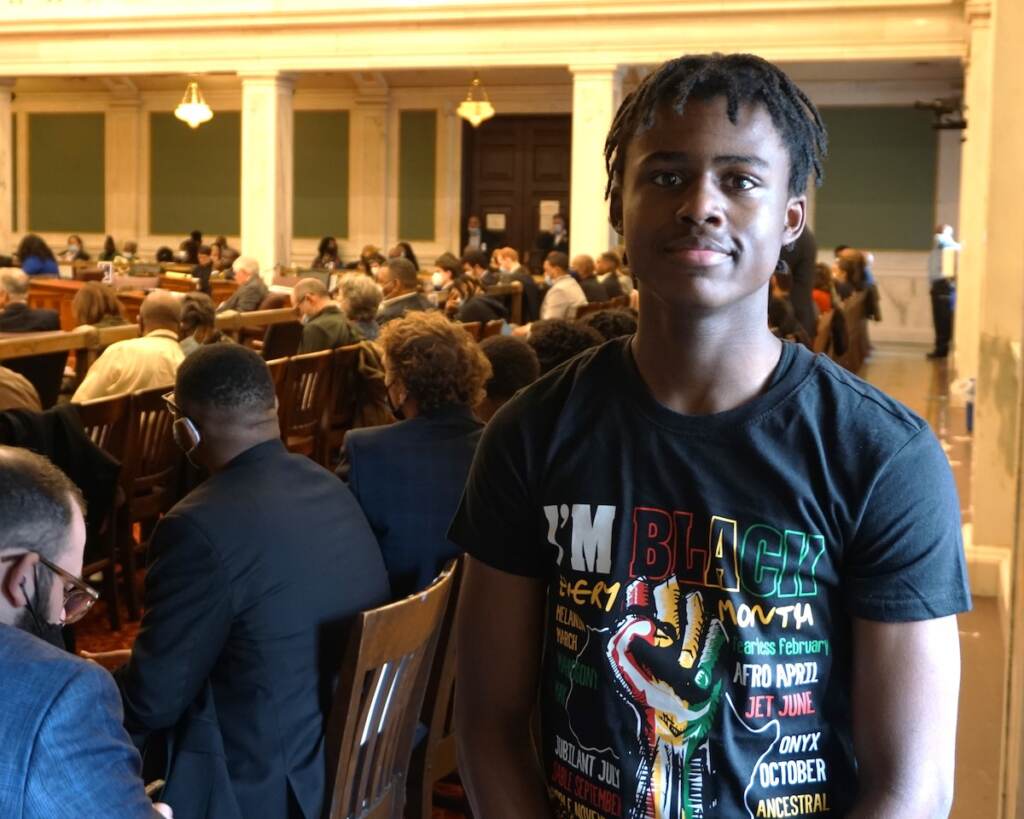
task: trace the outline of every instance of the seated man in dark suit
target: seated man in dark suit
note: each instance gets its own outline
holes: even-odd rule
[[[520,265],[518,252],[514,248],[506,247],[498,250],[498,259],[501,271],[501,283],[519,282],[522,286],[522,323],[527,324],[538,319],[540,315],[540,306],[542,302],[540,291],[532,276],[526,268]]]
[[[295,286],[291,297],[292,305],[299,311],[304,323],[302,338],[297,353],[302,354],[333,349],[355,343],[362,340],[362,335],[348,320],[342,310],[340,305],[331,300],[329,292],[323,283],[315,278],[307,278],[299,281]]]
[[[572,267],[578,277],[579,283],[589,303],[607,302],[610,298],[604,284],[598,280],[595,263],[592,257],[581,253],[572,261]]]
[[[387,260],[379,269],[378,282],[385,297],[378,310],[377,321],[381,326],[393,319],[404,316],[407,312],[426,311],[434,309],[430,301],[421,291],[417,270],[411,262],[401,257],[396,257]]]
[[[388,399],[401,422],[388,426],[353,429],[346,436],[339,473],[347,473],[350,486],[380,542],[395,597],[405,596],[426,587],[448,560],[460,553],[447,539],[447,528],[457,508],[482,427],[471,410],[484,396],[484,385],[491,374],[490,364],[467,332],[447,321],[442,314],[418,312],[384,326],[379,341],[383,348]]]
[[[234,273],[234,279],[238,282],[239,286],[235,292],[217,308],[217,313],[231,310],[242,312],[249,312],[257,310],[269,291],[267,286],[260,275],[258,261],[252,257],[240,256],[233,262],[232,269]]]
[[[129,733],[148,751],[170,750],[163,797],[186,816],[213,819],[319,819],[325,795],[324,729],[335,676],[346,641],[346,624],[359,611],[377,606],[390,597],[386,574],[378,545],[354,497],[333,475],[308,458],[288,453],[280,440],[274,388],[269,371],[258,354],[240,345],[205,345],[180,366],[170,409],[175,414],[174,437],[192,461],[212,474],[162,518],[152,534],[142,625],[128,664],[118,672]]]
[[[78,490],[64,474],[44,458],[27,450],[0,446],[0,728],[0,811],[5,819],[51,819],[55,817],[116,817],[148,819],[171,814],[163,805],[159,815],[145,793],[140,775],[140,758],[123,729],[120,699],[108,672],[63,650],[61,625],[79,620],[97,597],[80,579],[85,541],[83,502]]]
[[[30,277],[18,268],[2,268],[0,274],[0,332],[34,332],[60,330],[59,315],[55,310],[30,308],[27,302]]]
[[[210,290],[210,278],[214,270],[214,264],[211,246],[203,244],[198,247],[197,254],[198,263],[193,267],[192,275],[199,280],[200,284],[199,289],[203,292],[209,294]]]

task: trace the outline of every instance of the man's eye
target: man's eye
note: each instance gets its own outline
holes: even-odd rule
[[[679,174],[671,172],[661,172],[656,174],[652,177],[652,181],[657,185],[663,187],[672,187],[681,184],[682,180]]]
[[[744,191],[748,191],[757,187],[757,182],[752,177],[740,174],[729,176],[728,181],[731,187],[737,190]]]

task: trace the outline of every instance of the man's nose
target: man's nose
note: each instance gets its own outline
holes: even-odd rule
[[[676,213],[676,221],[698,225],[710,224],[718,227],[724,223],[724,202],[723,195],[713,174],[708,173],[693,176],[682,189],[681,198]]]

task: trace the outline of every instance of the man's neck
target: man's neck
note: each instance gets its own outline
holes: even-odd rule
[[[241,455],[256,447],[273,440],[280,440],[279,435],[273,430],[269,430],[266,434],[260,435],[254,434],[243,439],[224,443],[213,455],[207,465],[209,470],[213,474],[220,472]]]
[[[15,307],[19,306],[23,307],[27,307],[27,302],[25,299],[21,299],[9,298],[5,304],[4,309],[11,307]]]
[[[389,301],[395,299],[412,294],[417,292],[417,290],[412,288],[402,288],[400,287],[393,295],[389,297]]]
[[[702,313],[669,307],[649,291],[641,290],[641,305],[638,331],[632,342],[632,351],[640,373],[656,400],[676,413],[698,415],[727,411],[751,400],[763,391],[778,363],[782,348],[781,343],[768,329],[766,294],[763,290],[730,307]]]

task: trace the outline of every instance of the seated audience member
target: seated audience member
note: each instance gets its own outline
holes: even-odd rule
[[[581,287],[569,273],[568,258],[564,253],[553,251],[547,255],[544,261],[545,280],[549,286],[540,307],[540,319],[545,320],[574,318],[577,308],[588,303],[587,298]]]
[[[365,340],[372,341],[379,336],[380,327],[376,319],[378,309],[383,298],[380,286],[371,279],[361,274],[348,273],[343,275],[339,283],[338,296],[343,312],[350,322]]]
[[[295,286],[291,295],[292,305],[298,310],[304,324],[302,337],[297,352],[302,354],[332,349],[362,341],[362,335],[351,325],[338,304],[331,300],[328,290],[320,280],[313,278],[307,278],[299,281]]]
[[[492,374],[485,386],[486,397],[476,406],[476,415],[486,423],[509,400],[520,390],[532,383],[540,376],[540,364],[536,354],[531,346],[523,340],[509,336],[492,336],[481,341],[479,347],[491,364]]]
[[[179,765],[172,756],[163,797],[185,816],[286,818],[320,817],[325,787],[324,728],[332,687],[346,642],[345,624],[357,613],[389,599],[386,571],[372,532],[350,491],[329,472],[306,457],[288,453],[281,441],[274,387],[267,365],[256,353],[238,344],[202,346],[181,365],[169,407],[175,416],[175,437],[191,461],[211,474],[158,522],[150,540],[142,625],[127,665],[116,673],[124,701],[126,725],[139,747],[161,749],[170,737],[201,737],[201,750],[217,747],[222,753],[193,756],[185,743]]]
[[[538,356],[542,376],[589,348],[603,344],[605,340],[597,330],[584,324],[561,319],[535,321],[531,327],[528,342]]]
[[[79,620],[98,596],[80,579],[86,535],[81,494],[71,481],[46,459],[27,450],[0,446],[0,681],[0,800],[3,816],[15,819],[52,819],[56,817],[111,817],[141,819],[171,814],[161,805],[159,814],[145,792],[140,775],[141,761],[122,725],[122,709],[115,685],[104,669],[64,651],[61,625]]]
[[[202,243],[202,233],[198,230],[192,230],[188,239],[182,241],[179,247],[179,253],[181,261],[187,264],[195,265],[199,263],[198,256],[198,250]]]
[[[821,263],[816,263],[813,284],[812,297],[820,315],[833,310],[833,286],[831,270],[827,264]]]
[[[427,586],[447,561],[459,553],[446,538],[447,529],[456,510],[483,426],[471,411],[484,395],[483,387],[490,375],[490,365],[470,335],[437,313],[413,313],[384,327],[381,333],[388,399],[400,423],[350,430],[345,439],[341,472],[347,467],[349,484],[379,541],[395,597],[403,597]]]
[[[72,234],[68,237],[66,248],[60,255],[60,260],[66,262],[85,261],[89,261],[91,257],[84,248],[84,244],[80,236]]]
[[[232,268],[235,280],[239,285],[237,290],[217,308],[217,312],[232,310],[240,312],[251,312],[257,310],[269,291],[268,287],[260,275],[258,261],[254,258],[246,256],[240,256],[234,261]]]
[[[52,251],[43,238],[35,234],[27,234],[20,242],[16,254],[20,268],[29,276],[57,276],[59,272],[58,264]]]
[[[353,262],[344,265],[345,269],[351,269],[358,270],[368,275],[375,275],[375,268],[379,268],[384,260],[379,250],[375,245],[369,244],[362,248],[359,259]]]
[[[23,375],[0,365],[0,411],[20,409],[34,411],[42,411],[41,402],[36,388]]]
[[[452,320],[462,322],[478,322],[485,324],[490,321],[508,318],[507,310],[502,302],[492,297],[487,296],[476,279],[469,276],[460,276],[452,282],[444,306],[445,314]]]
[[[412,263],[403,258],[393,258],[380,268],[378,280],[384,298],[379,307],[377,318],[378,324],[383,325],[393,319],[401,317],[408,312],[433,310],[434,306],[420,290],[420,284],[417,272]]]
[[[635,334],[638,326],[637,315],[629,310],[625,309],[607,309],[592,313],[578,320],[578,323],[588,326],[596,330],[606,341],[615,338]]]
[[[34,332],[60,330],[59,314],[55,310],[30,308],[27,302],[29,286],[29,276],[22,270],[15,268],[0,268],[0,332]]]
[[[118,255],[115,241],[111,235],[106,235],[104,242],[103,247],[97,258],[100,261],[104,261],[111,262]]]
[[[471,251],[463,255],[461,260],[462,270],[462,275],[471,277],[484,286],[489,286],[485,279],[490,272],[489,267],[489,262],[487,254],[481,251]]]
[[[388,253],[388,258],[404,258],[409,260],[419,272],[420,267],[416,256],[410,244],[403,241],[396,244]]]
[[[121,255],[127,262],[131,263],[139,260],[138,253],[138,245],[136,241],[128,241],[124,243]]]
[[[187,356],[206,344],[229,343],[233,340],[216,328],[216,312],[212,299],[206,293],[195,292],[185,294],[181,301],[181,317],[179,329],[180,346],[183,353]]]
[[[318,247],[317,256],[312,260],[311,268],[318,269],[332,270],[341,267],[341,262],[336,238],[332,236],[325,236],[320,241]]]
[[[155,261],[161,264],[170,263],[174,262],[174,252],[168,246],[162,246],[156,250]]]
[[[435,261],[431,281],[432,289],[442,294],[439,298],[439,304],[444,304],[444,297],[454,280],[463,273],[463,267],[461,261],[452,254],[447,252],[440,255]]]
[[[607,251],[600,255],[596,263],[598,279],[604,286],[609,299],[624,295],[629,296],[634,288],[631,276],[621,271],[621,259],[615,252]]]
[[[519,282],[522,286],[522,322],[527,323],[540,318],[541,293],[530,272],[520,264],[518,252],[514,248],[506,247],[498,250],[501,274],[501,284]]]
[[[597,278],[596,269],[594,261],[589,255],[581,254],[573,259],[572,266],[579,278],[579,284],[587,299],[588,303],[595,303],[606,302],[609,298],[606,288]]]
[[[143,335],[111,344],[89,369],[85,377],[71,399],[76,403],[134,391],[173,384],[176,372],[185,356],[179,345],[179,332],[181,313],[181,302],[172,293],[157,290],[148,294],[141,305],[139,317]]]
[[[197,252],[197,262],[193,268],[192,275],[199,280],[199,290],[204,293],[210,293],[210,279],[214,271],[214,266],[212,254],[212,249],[210,245],[203,244],[198,247]]]
[[[97,327],[121,326],[128,323],[124,315],[122,306],[117,298],[116,293],[110,286],[96,281],[86,283],[76,294],[72,301],[71,308],[77,326],[87,325]]]

